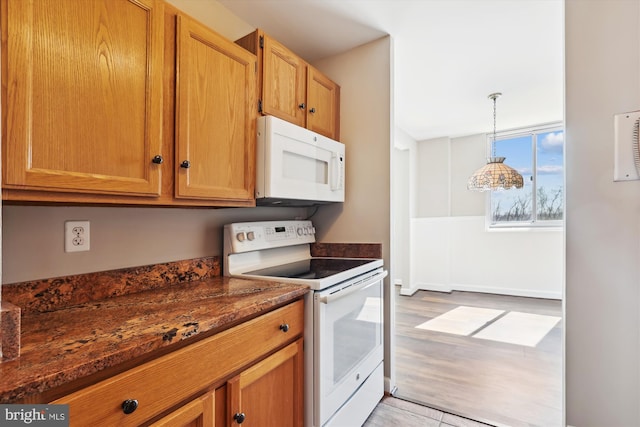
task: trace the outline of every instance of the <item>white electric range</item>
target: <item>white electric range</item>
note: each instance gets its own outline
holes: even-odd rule
[[[383,363],[383,280],[387,275],[381,259],[311,257],[310,245],[315,242],[315,229],[310,221],[295,221],[285,220],[229,224],[224,227],[224,250],[223,271],[226,276],[309,285],[311,291],[305,301],[305,426],[310,427],[349,427],[362,425],[384,394]]]

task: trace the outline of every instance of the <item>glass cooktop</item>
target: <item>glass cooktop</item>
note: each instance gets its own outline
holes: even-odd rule
[[[335,258],[312,258],[294,262],[257,270],[246,272],[247,276],[248,275],[303,279],[322,279],[371,263],[373,259],[357,259]]]

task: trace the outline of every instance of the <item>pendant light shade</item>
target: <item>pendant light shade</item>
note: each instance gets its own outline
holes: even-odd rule
[[[496,190],[505,190],[513,188],[522,188],[524,183],[523,178],[516,170],[503,163],[505,159],[504,157],[492,157],[487,160],[487,164],[479,169],[469,178],[467,186],[469,190],[483,191]]]
[[[502,93],[491,93],[488,97],[493,100],[494,122],[493,133],[492,150],[493,156],[487,159],[487,164],[474,172],[468,180],[467,187],[470,190],[479,191],[502,190],[506,190],[514,188],[522,188],[524,184],[523,176],[512,168],[504,163],[505,157],[496,157],[495,152],[496,128],[496,100]]]

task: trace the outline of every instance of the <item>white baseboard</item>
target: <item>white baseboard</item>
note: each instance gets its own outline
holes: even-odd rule
[[[400,295],[405,296],[411,296],[420,289],[416,287],[412,288],[401,288],[400,291]]]
[[[404,289],[401,289],[400,295],[412,295],[418,290],[424,290],[442,292],[462,291],[505,295],[547,299],[554,299],[561,300],[562,296],[560,292],[546,291],[526,289],[496,287],[462,284],[453,284],[449,285],[432,283],[419,283],[414,286],[416,287],[408,288],[413,291],[409,294],[403,293]]]
[[[395,279],[394,281],[394,285],[398,286],[402,286],[402,279]]]
[[[384,379],[384,389],[386,393],[392,394],[395,388],[395,386],[392,386],[391,380],[389,377],[385,376]]]

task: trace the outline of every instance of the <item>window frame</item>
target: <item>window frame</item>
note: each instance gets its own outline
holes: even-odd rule
[[[520,137],[533,135],[531,146],[533,187],[531,203],[532,207],[532,220],[522,221],[500,222],[493,223],[492,212],[492,195],[494,190],[486,191],[485,216],[486,229],[491,231],[508,230],[523,230],[530,229],[534,230],[549,229],[562,229],[564,226],[566,211],[565,207],[566,203],[565,145],[563,140],[563,198],[562,202],[563,210],[563,218],[560,220],[537,220],[537,174],[537,149],[538,135],[544,133],[561,131],[566,135],[565,127],[563,122],[553,122],[545,124],[496,132],[495,140],[515,139]],[[493,147],[493,134],[487,134],[487,158],[492,157]],[[504,163],[509,164],[508,157]]]

